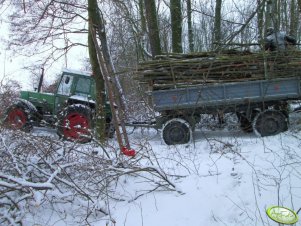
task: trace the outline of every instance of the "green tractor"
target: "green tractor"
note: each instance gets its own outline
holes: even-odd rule
[[[28,132],[32,130],[33,126],[46,127],[52,127],[57,129],[58,135],[67,140],[76,141],[82,143],[90,142],[92,138],[93,120],[95,113],[95,83],[93,78],[90,74],[76,71],[64,70],[62,74],[55,93],[44,93],[31,91],[21,91],[19,99],[7,109],[3,121],[5,126],[12,129],[19,129]],[[111,113],[109,105],[107,103],[105,107],[106,115],[106,121],[107,135],[111,137],[114,132],[111,123]]]

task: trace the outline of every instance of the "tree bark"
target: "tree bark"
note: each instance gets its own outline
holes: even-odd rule
[[[216,0],[215,13],[214,26],[213,41],[213,45],[215,49],[218,49],[220,47],[221,43],[221,38],[222,40],[221,33],[221,14],[222,4],[222,0]]]
[[[144,0],[139,0],[139,11],[141,27],[141,34],[139,38],[138,39],[137,47],[138,59],[140,59],[145,60],[144,51],[145,41],[145,37],[147,32],[146,17],[145,19],[144,8]]]
[[[96,121],[95,119],[96,125],[95,124],[96,130],[96,138],[102,143],[105,139],[105,122],[106,124],[104,107],[105,103],[105,84],[98,60],[98,59],[94,43],[92,37],[91,32],[89,32],[88,35],[88,44],[90,61],[92,68],[93,75],[95,80],[96,104]],[[100,19],[100,16],[98,12],[98,5],[96,0],[88,0],[88,12],[89,22],[90,20],[89,26],[91,26],[91,24],[98,24]]]
[[[170,0],[170,11],[171,19],[172,39],[172,49],[174,53],[181,53],[183,52],[182,45],[182,19],[181,4],[181,0]]]
[[[259,36],[259,40],[258,40],[261,45],[265,44],[264,43],[264,6],[262,6],[258,9],[257,16],[257,27]],[[257,0],[257,6],[259,6],[261,1],[262,0]]]
[[[139,12],[141,23],[141,28],[142,32],[146,32],[146,21],[144,13],[144,0],[139,0]]]
[[[153,57],[154,57],[161,54],[161,48],[159,32],[158,25],[157,15],[155,3],[155,0],[144,0],[144,4],[145,8],[146,18],[148,29],[148,34],[150,43],[151,53]]]
[[[267,8],[266,13],[266,28],[271,27],[272,27],[276,30],[274,31],[279,31],[279,14],[277,4],[278,6],[277,1],[279,0],[268,0],[266,8]]]
[[[194,37],[192,23],[192,15],[191,0],[187,0],[187,21],[188,31],[188,35],[189,49],[191,53],[194,52]]]
[[[298,20],[299,16],[297,5],[298,4],[296,0],[291,0],[290,7],[290,32],[289,32],[291,36],[297,37],[298,24]]]

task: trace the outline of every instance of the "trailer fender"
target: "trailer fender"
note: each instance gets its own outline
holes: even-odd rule
[[[200,116],[198,115],[192,115],[174,114],[168,114],[170,115],[166,115],[158,117],[157,116],[155,126],[157,129],[161,129],[164,124],[169,121],[173,119],[181,119],[187,122],[190,126],[193,132],[196,124],[200,122]]]

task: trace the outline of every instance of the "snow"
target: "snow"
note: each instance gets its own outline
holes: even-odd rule
[[[69,97],[71,98],[70,99],[81,101],[85,102],[94,103],[96,102],[90,98],[86,96],[80,95],[73,95]]]
[[[2,179],[6,179],[9,181],[15,183],[12,185],[11,183],[7,183],[3,181],[0,181],[0,186],[11,188],[16,187],[22,186],[23,187],[29,187],[34,188],[39,190],[39,189],[43,190],[50,189],[54,188],[52,184],[48,182],[42,183],[34,183],[27,181],[23,179],[17,178],[15,178],[11,176],[6,175],[2,173],[0,173],[0,178]]]
[[[62,71],[66,73],[76,74],[88,76],[90,77],[92,74],[91,72],[76,70],[67,68],[63,68]]]
[[[296,161],[300,161],[300,131],[294,139],[290,132],[272,137],[264,138],[257,138],[252,135],[248,137],[221,137],[218,132],[215,136],[204,134],[204,138],[199,139],[194,145],[170,147],[160,144],[159,140],[150,141],[154,150],[168,174],[182,176],[174,181],[184,194],[182,195],[176,192],[161,192],[149,194],[132,202],[118,203],[115,208],[114,218],[118,225],[139,226],[163,225],[167,226],[188,225],[196,226],[211,225],[265,225],[272,224],[265,215],[265,211],[268,206],[281,204],[293,208],[301,208],[300,167]],[[222,143],[214,141],[219,139]]]
[[[296,113],[291,115],[289,131],[275,136],[260,138],[253,134],[247,134],[240,131],[229,118],[229,126],[222,128],[205,126],[199,127],[194,134],[194,141],[189,144],[183,145],[167,146],[162,142],[160,132],[153,129],[140,128],[136,129],[128,128],[130,140],[133,148],[137,151],[137,155],[134,159],[124,158],[129,165],[134,162],[138,166],[158,171],[169,180],[173,187],[161,178],[156,177],[153,171],[139,171],[133,177],[129,172],[137,169],[118,168],[118,161],[106,169],[112,172],[116,170],[125,173],[111,189],[110,200],[96,200],[93,205],[98,208],[109,208],[110,215],[104,216],[95,213],[91,215],[90,225],[129,226],[180,226],[184,225],[195,226],[202,226],[206,225],[215,226],[247,226],[252,225],[269,226],[278,225],[266,216],[265,212],[268,207],[275,205],[285,206],[296,211],[301,207],[301,133],[298,125],[301,115]],[[56,201],[52,206],[46,205],[43,191],[35,191],[33,203],[25,215],[24,225],[52,225],[56,226],[77,225],[86,225],[82,219],[84,210],[90,204],[77,197],[73,197],[71,192],[58,192],[54,190],[47,190],[48,197]],[[35,128],[33,135],[45,137],[58,141],[58,137],[54,135],[55,131]],[[48,180],[41,184],[50,186],[61,169],[54,165],[54,169]],[[73,153],[76,149],[83,153],[84,148],[95,150],[95,144],[71,146]],[[112,148],[118,147],[114,139],[109,141]],[[70,144],[66,141],[64,151]],[[84,165],[84,158],[78,160]],[[165,186],[157,187],[160,183]],[[212,123],[209,119],[208,125]],[[34,184],[24,184],[30,186]]]

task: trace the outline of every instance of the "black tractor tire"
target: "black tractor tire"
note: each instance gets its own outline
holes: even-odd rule
[[[92,133],[93,126],[92,113],[91,109],[87,106],[79,104],[74,104],[76,105],[71,105],[67,107],[61,112],[58,115],[57,132],[59,136],[66,140],[81,143],[86,143],[91,141],[93,132]]]
[[[190,142],[192,138],[192,130],[190,125],[186,120],[179,118],[169,119],[163,126],[162,129],[162,138],[164,142],[168,145],[185,144]]]
[[[34,105],[33,105],[29,102],[25,100],[19,99],[16,103],[12,104],[6,111],[4,115],[3,124],[6,128],[14,130],[20,130],[25,132],[29,132],[33,129],[33,125],[37,117],[37,112],[38,112]]]
[[[288,129],[288,119],[281,111],[275,110],[266,110],[262,112],[261,112],[254,118],[253,125],[253,129],[254,131],[257,135],[262,137],[275,135],[285,131]]]

